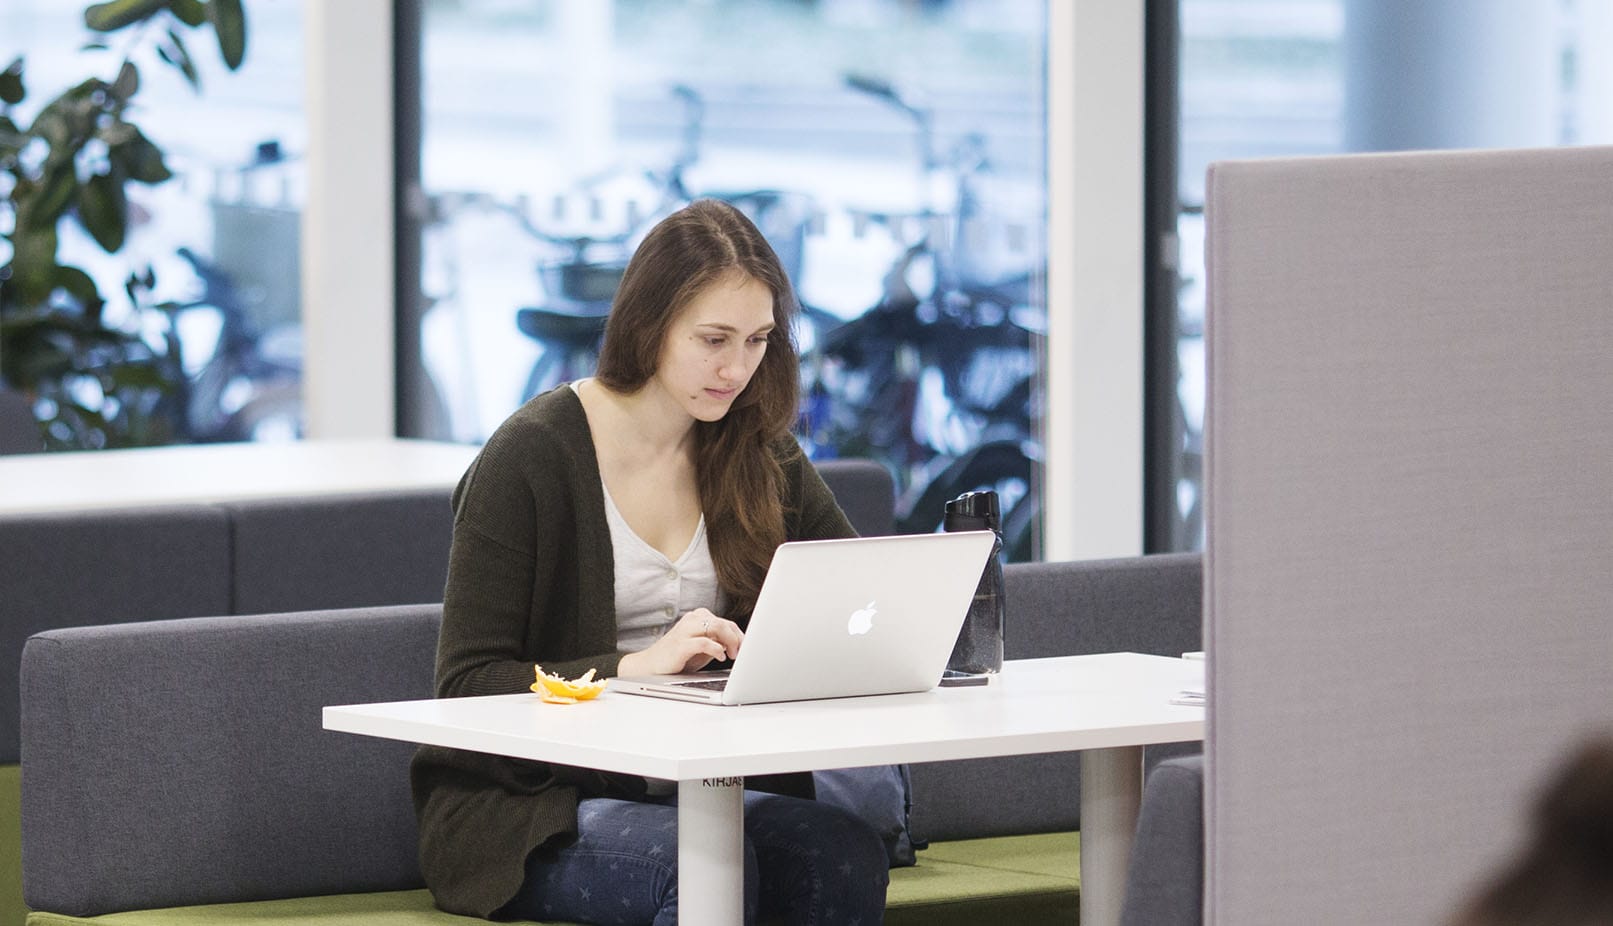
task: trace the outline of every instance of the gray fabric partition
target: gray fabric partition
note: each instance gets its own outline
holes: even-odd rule
[[[22,769],[25,899],[32,908],[77,915],[237,900],[417,888],[416,833],[406,770],[413,745],[322,730],[321,709],[327,705],[430,697],[440,604],[377,609],[178,620],[48,631],[27,641],[22,664],[23,730],[26,746]]]
[[[0,656],[7,668],[0,678],[0,764],[16,763],[19,755],[16,670],[25,640],[35,632],[58,627],[228,613],[230,601],[229,529],[224,511],[206,505],[180,505],[106,512],[89,517],[80,512],[0,516]]]
[[[1004,573],[1006,606],[1005,657],[1011,659],[1126,651],[1175,656],[1201,647],[1201,557],[1196,554],[1169,554],[1078,562],[1009,564]],[[912,831],[919,839],[938,840],[1075,829],[1079,826],[1079,754],[1069,753],[966,760],[912,765]],[[1150,762],[1200,748],[1197,743],[1149,748]]]
[[[233,606],[228,613],[250,614],[442,601],[452,534],[451,486],[438,489],[331,496],[313,496],[224,503],[231,520],[234,574]]]
[[[1207,921],[1225,925],[1437,922],[1518,844],[1532,790],[1586,729],[1613,723],[1613,412],[1613,148],[1427,153],[1225,163],[1211,167],[1207,199],[1209,389],[1206,590],[1209,703],[1207,769]]]

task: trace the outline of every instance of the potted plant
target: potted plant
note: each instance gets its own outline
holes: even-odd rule
[[[142,313],[172,311],[148,298],[155,281],[149,267],[132,269],[124,285],[135,318],[112,324],[103,313],[108,300],[85,270],[61,262],[58,252],[61,223],[76,222],[107,253],[120,252],[130,225],[129,185],[161,185],[172,178],[162,150],[132,121],[131,104],[142,87],[135,51],[153,48],[159,60],[177,69],[198,93],[201,82],[184,36],[198,30],[213,32],[226,67],[237,70],[245,54],[246,21],[240,0],[113,0],[89,5],[83,12],[85,25],[97,38],[84,48],[105,51],[117,36],[122,59],[111,76],[90,76],[40,106],[26,126],[18,121],[29,91],[21,55],[0,73],[0,272],[0,388],[18,389],[32,398],[48,448],[59,449],[150,445],[172,441],[180,420],[174,396],[183,376],[171,314],[153,345],[139,323]]]

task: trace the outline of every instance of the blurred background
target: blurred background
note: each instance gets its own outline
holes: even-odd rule
[[[394,227],[373,229],[393,246],[395,331],[380,334],[395,363],[395,433],[475,444],[532,394],[589,373],[613,288],[637,240],[659,217],[696,197],[720,197],[747,211],[769,237],[796,283],[804,364],[799,440],[812,457],[859,456],[882,460],[897,478],[903,530],[933,530],[946,497],[987,487],[1002,495],[1013,558],[1044,554],[1050,424],[1070,397],[1049,393],[1048,329],[1071,309],[1049,296],[1051,184],[1074,168],[1048,160],[1059,97],[1061,0],[400,0],[390,5]],[[308,436],[302,245],[309,192],[310,102],[341,101],[350,88],[309,82],[308,41],[322,8],[304,0],[243,0],[243,52],[232,62],[227,30],[186,20],[222,4],[104,4],[147,14],[93,29],[82,7],[56,0],[9,0],[0,13],[0,232],[0,385],[22,395],[53,450]],[[1613,142],[1613,0],[1136,0],[1144,74],[1115,76],[1116,100],[1140,86],[1142,210],[1140,305],[1117,307],[1142,327],[1143,407],[1134,411],[1143,440],[1141,539],[1146,550],[1197,549],[1202,543],[1203,324],[1203,175],[1214,159],[1377,150]],[[102,120],[87,141],[50,134],[74,105]],[[59,221],[39,219],[40,200],[65,175]],[[1100,236],[1117,217],[1085,213],[1070,220]],[[54,277],[28,269],[51,235]]]

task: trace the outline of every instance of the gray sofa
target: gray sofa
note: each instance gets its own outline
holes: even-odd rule
[[[119,926],[181,921],[311,923],[341,914],[343,924],[463,922],[433,910],[416,868],[414,820],[407,788],[409,745],[322,731],[319,710],[324,705],[430,696],[438,604],[259,616],[186,619],[50,630],[29,639],[22,658],[22,810],[25,886],[32,926],[89,922],[119,910]],[[1018,922],[1074,918],[1077,900],[1075,756],[927,764],[913,767],[913,829],[931,842],[914,867],[894,870],[887,923]],[[1053,655],[1117,648],[1176,654],[1198,641],[1200,561],[1197,556],[1165,556],[1081,563],[1011,565],[1005,574],[1012,656]]]
[[[1159,763],[1148,774],[1128,872],[1121,926],[1198,926],[1204,922],[1204,758],[1202,754],[1175,757]]]
[[[62,627],[205,616],[440,601],[452,526],[448,487],[439,490],[380,493],[3,516],[0,522],[0,656],[0,808],[0,922],[18,922],[23,918],[18,827],[19,721],[17,668],[24,642],[31,634]]]
[[[279,498],[113,510],[0,516],[0,633],[0,783],[0,922],[17,922],[23,918],[19,825],[18,665],[24,641],[33,634],[55,628],[206,616],[237,615],[441,602],[452,524],[449,486],[434,490]],[[889,472],[868,460],[839,460],[818,467],[857,528],[866,535],[893,531],[894,489]]]
[[[408,747],[319,732],[318,705],[428,696],[438,606],[442,584],[451,525],[447,489],[437,492],[263,501],[0,519],[0,542],[24,554],[0,562],[0,643],[16,659],[29,635],[29,732],[20,766],[0,764],[0,789],[13,804],[26,786],[28,810],[0,812],[0,856],[15,899],[0,891],[0,917],[22,918],[18,826],[27,817],[29,887],[38,923],[78,922],[66,913],[275,899],[276,917],[366,911],[387,923],[412,911],[434,918],[413,864],[413,821],[400,790]],[[1077,759],[1054,756],[914,766],[912,832],[932,846],[892,883],[892,922],[945,922],[992,915],[1073,916],[1076,900]],[[1171,654],[1199,647],[1200,560],[1187,556],[1008,567],[1009,658],[1125,649]],[[878,464],[855,460],[820,463],[819,470],[861,534],[894,530],[892,479]],[[0,730],[17,756],[17,684],[0,689]],[[307,806],[318,813],[286,815],[285,808]],[[110,693],[107,710],[87,711]]]

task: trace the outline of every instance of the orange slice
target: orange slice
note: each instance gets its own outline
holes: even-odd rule
[[[546,672],[539,666],[534,666],[536,679],[531,687],[532,691],[542,694],[544,702],[553,703],[575,703],[596,698],[606,687],[608,683],[604,679],[594,680],[595,670],[590,668],[581,678],[570,680]]]

